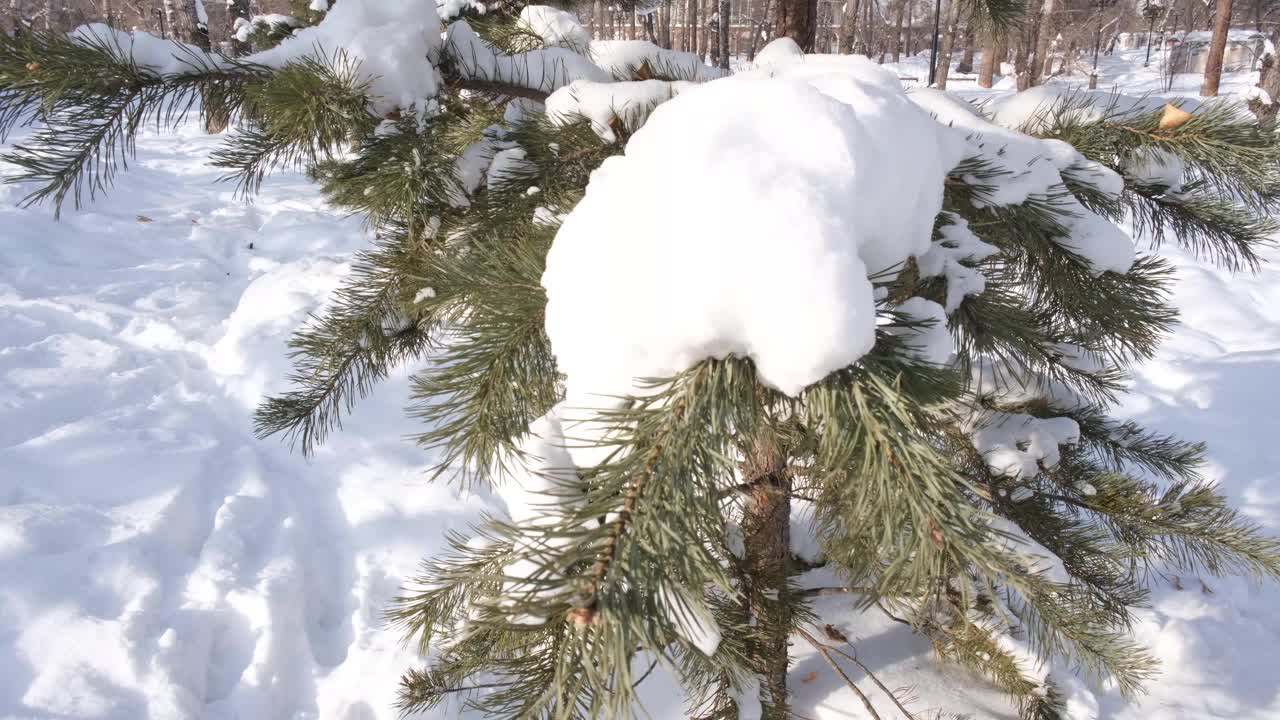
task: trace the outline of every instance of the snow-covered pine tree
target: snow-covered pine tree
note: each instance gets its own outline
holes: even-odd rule
[[[812,605],[835,593],[866,612],[885,612],[929,638],[941,659],[973,668],[1007,692],[1024,718],[1058,718],[1075,682],[1056,659],[1132,694],[1156,671],[1156,661],[1127,631],[1153,571],[1280,576],[1280,545],[1236,513],[1197,472],[1203,448],[1108,417],[1129,365],[1148,356],[1177,319],[1167,300],[1172,270],[1119,229],[1128,217],[1147,247],[1179,241],[1213,262],[1247,270],[1276,229],[1278,148],[1274,131],[1226,100],[1179,107],[1149,100],[1038,89],[976,108],[932,89],[909,92],[864,58],[804,56],[790,39],[776,40],[736,77],[643,42],[593,42],[571,15],[549,8],[449,3],[443,24],[434,2],[340,0],[320,23],[263,52],[236,59],[100,26],[0,40],[0,131],[36,126],[4,156],[33,187],[27,202],[77,203],[106,189],[144,126],[174,127],[192,114],[231,111],[238,125],[213,161],[248,195],[276,168],[305,166],[333,204],[363,215],[376,238],[326,312],[295,336],[293,388],[264,402],[257,419],[262,435],[284,434],[309,453],[371,387],[406,362],[417,367],[413,408],[436,480],[494,488],[506,511],[452,541],[452,553],[430,558],[391,614],[428,659],[403,677],[402,709],[411,712],[453,700],[494,717],[615,717],[633,713],[646,680],[675,678],[696,718],[788,717],[788,644],[813,643],[834,666],[857,661]]]

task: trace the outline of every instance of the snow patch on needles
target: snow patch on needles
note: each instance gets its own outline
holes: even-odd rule
[[[595,133],[609,144],[618,141],[613,125],[618,121],[629,133],[638,130],[657,106],[697,85],[691,82],[651,80],[610,83],[602,83],[579,80],[551,94],[545,102],[547,115],[554,124],[565,125],[581,119],[589,120]]]
[[[598,40],[590,43],[590,53],[596,64],[617,79],[631,79],[643,65],[647,65],[654,76],[697,82],[703,82],[727,76],[727,71],[706,65],[699,56],[694,53],[664,49],[650,42],[641,40]]]
[[[318,25],[301,30],[275,47],[249,56],[245,60],[273,67],[280,67],[296,59],[341,51],[350,59],[359,63],[361,73],[371,84],[371,92],[377,98],[373,111],[382,114],[398,107],[412,107],[423,113],[438,90],[437,74],[430,60],[438,55],[442,25],[433,0],[399,0],[393,3],[374,0],[343,0],[332,8]]]
[[[924,255],[917,257],[917,267],[922,278],[942,276],[946,281],[945,313],[949,314],[955,311],[966,296],[979,294],[985,290],[985,276],[978,270],[962,263],[977,263],[999,254],[998,248],[983,241],[973,233],[965,219],[953,213],[945,212],[941,214],[950,222],[939,229],[942,239],[934,242],[931,248]]]
[[[909,93],[911,100],[932,114],[963,142],[965,159],[979,161],[999,175],[987,184],[976,178],[969,178],[974,185],[986,185],[986,191],[972,201],[977,207],[1018,205],[1033,199],[1051,202],[1061,210],[1060,222],[1067,234],[1055,241],[1074,253],[1096,274],[1108,271],[1124,274],[1131,268],[1135,258],[1134,241],[1113,223],[1088,209],[1066,190],[1063,180],[1064,174],[1105,194],[1115,196],[1123,190],[1123,179],[1115,172],[1086,158],[1066,142],[1032,137],[989,121],[972,106],[942,91],[922,87]]]
[[[591,44],[591,34],[581,26],[574,14],[553,7],[542,5],[530,5],[523,8],[519,15],[519,23],[521,27],[539,36],[548,47],[560,47],[582,53],[588,52]]]
[[[923,362],[934,365],[943,365],[949,360],[953,349],[953,341],[947,326],[946,313],[942,305],[922,297],[912,297],[893,308],[906,319],[918,325],[893,329],[894,334],[903,337],[910,355]]]
[[[883,269],[929,250],[933,218],[940,208],[945,170],[937,125],[898,91],[885,92],[875,83],[848,75],[823,79],[824,93],[805,81],[738,76],[702,86],[660,106],[629,142],[625,155],[608,159],[593,175],[584,198],[565,220],[550,250],[542,282],[548,296],[546,328],[571,399],[589,402],[592,395],[633,395],[637,379],[670,376],[705,358],[735,355],[753,358],[762,381],[792,396],[834,370],[853,364],[874,345],[876,314],[868,268]],[[664,214],[631,212],[639,199],[651,196],[660,187],[667,207]],[[782,278],[762,287],[763,278]]]
[[[755,55],[754,65],[758,68],[793,61],[804,57],[804,52],[792,38],[786,37],[780,37],[770,42]]]
[[[483,40],[466,21],[460,20],[449,25],[445,48],[459,75],[467,79],[506,84],[540,92],[550,93],[575,81],[584,79],[599,82],[608,82],[612,77],[584,56],[562,47],[553,47],[508,55]]]
[[[140,68],[161,76],[193,72],[202,64],[215,67],[222,65],[217,57],[195,46],[161,38],[144,32],[133,33],[117,30],[103,23],[93,23],[78,26],[69,35],[80,44],[108,47],[129,58]]]

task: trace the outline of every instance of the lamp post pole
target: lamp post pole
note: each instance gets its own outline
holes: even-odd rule
[[[928,85],[932,86],[936,80],[937,64],[937,58],[939,50],[939,38],[940,20],[941,0],[935,0],[935,12],[932,42],[930,56],[930,65],[928,79]]]

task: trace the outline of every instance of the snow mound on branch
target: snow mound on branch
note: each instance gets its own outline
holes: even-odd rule
[[[1134,241],[1115,224],[1086,208],[1067,191],[1063,181],[1064,175],[1109,196],[1118,196],[1123,190],[1123,180],[1117,173],[1085,157],[1069,144],[1059,140],[1036,138],[989,121],[972,106],[942,91],[922,87],[909,93],[911,100],[946,125],[965,146],[964,159],[981,161],[988,168],[1001,174],[987,184],[973,177],[972,184],[986,186],[988,191],[973,200],[976,206],[1007,206],[1021,204],[1033,199],[1049,200],[1063,212],[1058,221],[1068,233],[1055,242],[1078,255],[1094,274],[1109,271],[1123,274],[1129,270],[1135,259]]]
[[[1139,184],[1166,187],[1168,193],[1176,195],[1183,190],[1183,179],[1186,173],[1185,165],[1179,156],[1154,147],[1126,159],[1123,166],[1125,174]]]
[[[301,30],[275,47],[249,56],[245,60],[277,68],[306,56],[331,57],[340,50],[349,59],[359,63],[361,74],[370,82],[372,93],[377,99],[372,110],[380,114],[401,107],[425,111],[438,89],[436,72],[430,59],[438,54],[442,26],[433,0],[399,0],[395,2],[383,2],[379,0],[343,0],[332,8],[318,25]]]
[[[505,84],[542,92],[550,93],[577,80],[608,82],[613,78],[583,55],[561,47],[553,47],[512,55],[504,53],[483,40],[466,21],[458,21],[449,25],[445,48],[459,75],[466,79]]]
[[[299,28],[303,26],[302,22],[292,16],[281,14],[264,14],[254,16],[248,19],[242,18],[236,18],[233,28],[235,39],[241,42],[248,42],[252,34],[260,28],[270,31],[274,31],[278,28],[287,29]]]
[[[796,42],[791,37],[780,37],[770,42],[756,54],[754,62],[756,67],[762,67],[782,62],[787,62],[804,56],[804,52]]]
[[[937,124],[902,96],[851,76],[826,78],[825,93],[802,81],[739,76],[696,88],[659,107],[629,142],[625,155],[608,159],[593,175],[584,198],[564,222],[549,253],[542,282],[548,296],[546,327],[571,399],[635,393],[635,379],[669,376],[707,357],[744,356],[752,358],[763,381],[790,395],[861,358],[874,344],[876,316],[868,268],[880,269],[929,250],[933,218],[940,209],[945,173]],[[661,189],[665,213],[634,212],[637,205]]]
[[[140,68],[159,75],[166,75],[192,72],[197,66],[192,63],[201,63],[211,66],[222,66],[217,57],[195,46],[161,38],[145,32],[132,33],[114,29],[103,23],[92,23],[79,26],[70,33],[71,38],[82,44],[111,47],[130,59]]]
[[[912,297],[895,307],[896,311],[912,322],[922,323],[918,326],[894,328],[892,332],[904,338],[909,354],[922,362],[935,365],[943,365],[949,360],[953,349],[953,341],[947,326],[946,313],[943,307],[937,303],[921,297]]]
[[[591,34],[581,26],[574,14],[553,7],[542,5],[529,5],[522,9],[519,16],[519,23],[521,27],[539,36],[548,47],[561,47],[580,52],[586,52],[591,44]]]
[[[1056,466],[1061,458],[1059,446],[1077,444],[1080,434],[1078,424],[1070,417],[1037,418],[1026,414],[989,411],[975,414],[969,421],[967,429],[972,445],[984,458],[990,471],[995,475],[1021,479],[1032,479],[1039,473],[1041,468],[1050,469]],[[1014,497],[1015,503],[1022,498]]]
[[[967,221],[955,213],[943,212],[950,222],[939,229],[942,239],[934,242],[929,251],[917,258],[917,267],[922,278],[942,276],[946,281],[945,313],[949,314],[955,311],[966,296],[979,294],[985,290],[985,276],[978,270],[963,263],[977,263],[998,254],[999,250],[976,236],[969,228]]]
[[[616,78],[631,78],[642,65],[647,64],[654,76],[696,82],[703,82],[727,76],[727,71],[706,65],[699,56],[693,53],[665,49],[647,41],[639,40],[598,40],[590,43],[591,55],[596,64]]]
[[[697,86],[693,83],[678,81],[647,80],[611,83],[601,83],[579,80],[549,95],[545,104],[547,116],[558,125],[569,124],[579,119],[589,119],[594,131],[604,140],[611,143],[618,140],[613,126],[617,121],[629,132],[637,131],[656,107],[682,92]]]
[[[776,40],[764,49],[769,50],[771,46],[780,45],[771,55],[757,55],[756,68],[740,74],[758,77],[772,77],[804,80],[818,86],[832,77],[854,77],[862,87],[873,86],[887,93],[902,94],[902,86],[896,75],[864,56],[811,54],[790,55],[786,44]]]
[[[1081,89],[1077,87],[1057,85],[1045,85],[1032,88],[995,100],[985,107],[993,122],[1005,127],[1030,132],[1038,132],[1044,129],[1055,106],[1069,106],[1070,110],[1061,116],[1075,123],[1092,123],[1117,114],[1147,113],[1162,110],[1169,100],[1154,95],[1130,96],[1111,91]],[[1192,100],[1178,99],[1172,103],[1190,111],[1196,103]]]

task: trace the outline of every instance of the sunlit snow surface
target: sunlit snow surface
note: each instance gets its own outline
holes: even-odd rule
[[[358,223],[325,209],[315,189],[299,176],[277,176],[254,205],[240,204],[202,161],[220,140],[189,132],[180,137],[143,137],[138,161],[109,196],[55,223],[47,209],[19,210],[22,187],[0,185],[0,717],[154,719],[392,718],[397,673],[415,661],[380,615],[420,559],[440,548],[444,533],[501,504],[496,498],[460,498],[422,476],[427,459],[403,437],[414,429],[403,413],[407,368],[382,386],[310,462],[252,434],[250,412],[260,396],[284,387],[286,335],[324,302],[365,240]],[[1211,445],[1209,473],[1252,519],[1280,534],[1280,454],[1273,417],[1280,400],[1280,250],[1257,276],[1233,276],[1198,263],[1168,245],[1161,251],[1180,267],[1176,301],[1185,323],[1156,359],[1136,371],[1135,387],[1119,414]],[[1133,719],[1280,718],[1275,659],[1280,642],[1280,590],[1231,579],[1156,578],[1153,605],[1135,631],[1165,661],[1164,674],[1141,704],[1126,707],[1113,692],[1065,683],[1075,717]],[[1005,700],[931,660],[928,644],[876,612],[859,618],[839,596],[819,600],[818,615],[850,635],[861,659],[890,687],[914,685],[914,710],[1013,718]],[[805,645],[796,644],[792,677],[798,715],[819,720],[866,717],[859,702]],[[1103,60],[1130,95],[1159,83],[1137,55]],[[647,696],[655,718],[684,717],[667,680],[656,675]],[[896,712],[861,674],[853,674],[887,719]],[[1243,75],[1226,79],[1237,90],[1251,81]]]

